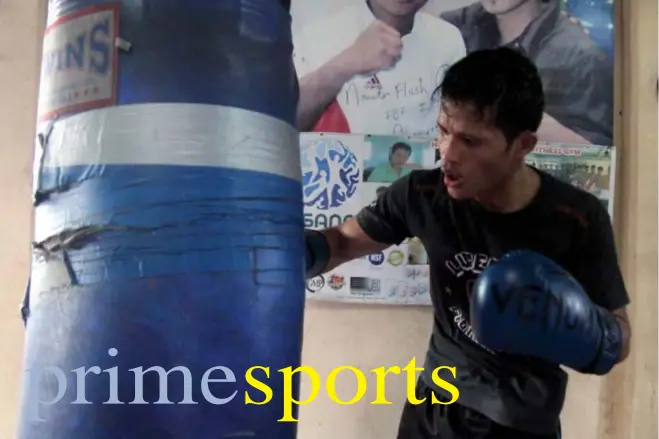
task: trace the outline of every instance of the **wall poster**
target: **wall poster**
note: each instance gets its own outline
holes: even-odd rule
[[[302,133],[301,138],[301,156],[306,228],[319,229],[339,224],[358,213],[361,208],[373,202],[379,194],[399,177],[391,173],[392,165],[402,168],[401,174],[405,175],[414,169],[429,169],[435,166],[435,153],[431,139],[418,139],[387,136],[315,133]],[[330,272],[307,281],[307,297],[313,299],[353,302],[419,305],[429,305],[429,270],[426,252],[418,239],[410,239],[398,246],[393,246],[378,254],[368,256],[345,264]]]
[[[616,172],[616,148],[611,147],[580,145],[575,146],[558,144],[541,144],[535,147],[535,151],[527,156],[527,163],[558,178],[595,195],[607,209],[613,219],[615,178]]]
[[[435,165],[435,152],[432,139],[369,135],[316,133],[303,133],[300,138],[303,182],[305,228],[320,229],[339,224],[358,213],[361,208],[368,205],[395,180],[415,169],[432,169]],[[405,305],[430,305],[429,265],[426,251],[418,238],[412,238],[383,252],[346,263],[330,272],[307,281],[307,298],[317,300]],[[540,144],[527,158],[528,163],[597,196],[611,213],[613,209],[615,165],[615,149],[610,147],[588,146],[573,146],[557,144]],[[396,167],[401,169],[400,175],[393,175],[390,170]]]
[[[505,45],[522,51],[536,64],[544,85],[546,104],[545,116],[538,133],[541,141],[553,143],[611,145],[613,128],[613,0],[291,0],[295,64],[300,80],[300,130],[307,131],[434,137],[437,109],[431,97],[448,67],[466,54],[475,50]],[[401,49],[386,27],[374,25],[376,18],[386,21],[403,36]],[[321,94],[334,89],[339,91],[332,98],[318,99]]]
[[[324,183],[309,180],[313,174],[305,174],[306,227],[320,228],[337,223],[367,204],[398,175],[390,171],[434,167],[436,161],[430,139],[435,138],[439,106],[434,94],[448,68],[467,54],[478,49],[506,46],[523,52],[536,64],[543,83],[546,105],[538,136],[542,143],[528,159],[535,166],[596,194],[612,213],[615,149],[611,147],[613,135],[613,80],[614,0],[292,0],[291,7],[295,65],[300,84],[298,119],[302,140],[302,161],[305,172],[322,172],[314,167],[326,166]],[[409,304],[429,304],[428,272],[424,252],[414,240],[380,254],[349,263],[332,273],[308,282],[308,296],[319,299],[372,303]],[[393,150],[396,143],[408,144],[409,150],[399,145]],[[389,158],[398,164],[384,165]]]

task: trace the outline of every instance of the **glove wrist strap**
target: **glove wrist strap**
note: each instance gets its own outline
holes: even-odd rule
[[[599,375],[603,375],[609,372],[618,362],[620,358],[622,350],[622,332],[619,323],[613,314],[608,311],[598,307],[595,312],[598,314],[598,321],[600,325],[602,336],[597,354],[590,364],[589,364],[584,372]]]
[[[317,276],[324,272],[330,260],[330,250],[329,245],[325,236],[322,232],[306,229],[305,234],[306,252],[308,256],[306,271],[306,275],[307,279]]]

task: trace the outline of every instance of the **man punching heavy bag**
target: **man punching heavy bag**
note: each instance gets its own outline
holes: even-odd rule
[[[295,422],[282,422],[282,393],[298,396],[297,380],[286,390],[279,369],[300,364],[304,294],[303,220],[297,132],[294,125],[298,89],[292,61],[289,13],[284,3],[265,0],[126,0],[115,2],[89,0],[50,0],[40,88],[37,157],[35,167],[35,236],[26,330],[25,372],[18,435],[19,439],[216,439],[220,438],[293,439],[296,435]],[[246,384],[246,370],[270,388],[270,395]]]
[[[585,374],[606,375],[630,353],[631,327],[626,310],[629,298],[618,262],[610,216],[598,198],[525,163],[537,143],[537,132],[544,114],[544,95],[541,78],[535,65],[518,51],[505,47],[472,52],[448,68],[435,94],[440,95],[436,145],[442,158],[437,169],[415,170],[393,183],[368,206],[338,226],[306,231],[307,276],[311,278],[332,270],[346,262],[416,238],[427,249],[434,316],[428,352],[414,392],[416,400],[407,400],[402,411],[396,439],[561,439],[560,417],[569,381],[564,366]],[[442,385],[452,381],[460,394]]]

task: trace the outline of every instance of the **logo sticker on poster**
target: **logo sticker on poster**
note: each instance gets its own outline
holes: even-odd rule
[[[384,253],[382,252],[377,252],[379,253],[369,255],[367,256],[368,260],[372,265],[376,266],[380,266],[384,263],[385,259]]]
[[[327,138],[325,139],[317,139],[304,143],[301,149],[304,195],[304,205],[321,210],[335,209],[341,206],[356,193],[360,177],[360,171],[355,154],[342,142],[336,139]]]
[[[337,290],[341,289],[345,284],[345,277],[340,275],[334,274],[332,274],[329,279],[328,284],[332,289]]]
[[[325,278],[321,275],[319,275],[306,281],[306,286],[307,290],[311,293],[315,293],[321,290],[325,285]]]
[[[364,295],[368,295],[379,294],[381,290],[381,281],[378,279],[362,277],[350,277],[350,287],[351,293]]]
[[[387,260],[392,266],[398,266],[405,262],[405,256],[402,251],[396,250],[394,250],[389,253]]]
[[[119,5],[112,4],[97,6],[78,11],[63,17],[56,21],[45,30],[38,107],[38,119],[42,121],[69,113],[114,105],[116,101],[116,76],[118,54],[114,39],[118,36],[118,19]]]

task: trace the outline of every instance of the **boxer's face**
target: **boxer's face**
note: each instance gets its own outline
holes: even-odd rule
[[[409,156],[408,152],[403,149],[397,149],[392,153],[391,158],[391,164],[394,166],[402,166],[406,164],[409,158]]]
[[[394,16],[406,16],[417,12],[426,4],[428,0],[371,0],[371,2],[376,3],[384,10],[388,13]]]
[[[481,4],[485,10],[487,12],[494,15],[506,14],[506,13],[510,12],[523,4],[529,1],[537,1],[535,0],[481,0]]]
[[[511,143],[508,143],[502,131],[492,124],[492,113],[487,111],[482,115],[469,104],[457,105],[448,102],[442,102],[438,124],[438,133],[437,146],[440,151],[444,173],[444,182],[450,196],[456,199],[468,199],[477,198],[483,200],[490,197],[495,197],[509,179],[524,163],[525,156],[535,145],[535,136],[530,133],[523,133]]]

